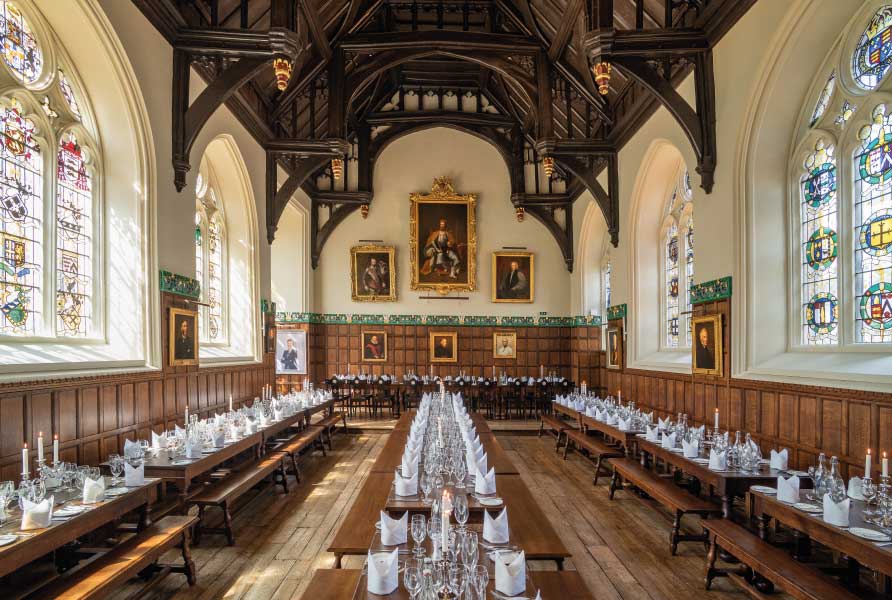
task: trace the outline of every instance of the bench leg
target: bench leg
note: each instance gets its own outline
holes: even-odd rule
[[[571,442],[569,437],[568,435],[564,448],[563,456],[564,460],[566,460],[570,446]]]
[[[614,469],[609,489],[609,499],[612,500],[614,499],[615,491],[621,487],[621,483],[620,478],[618,471]]]
[[[200,543],[200,540],[205,507],[204,505],[199,505],[198,510],[198,521],[194,528],[194,541],[196,545]]]
[[[295,453],[291,453],[292,465],[295,477],[296,483],[300,484],[300,476],[298,464],[297,459]]]
[[[559,429],[556,433],[556,441],[555,452],[558,452],[560,448],[561,440],[563,433]]]
[[[600,454],[596,459],[595,466],[595,470],[593,480],[593,485],[597,485],[602,466],[602,458]]]
[[[538,433],[538,437],[542,438],[541,437],[544,429],[544,422],[540,421],[540,427]]]
[[[670,547],[671,555],[676,555],[677,548],[679,541],[679,536],[681,521],[683,514],[681,510],[676,510],[675,518],[673,523],[673,527],[670,536]]]
[[[705,578],[705,590],[710,590],[712,581],[716,575],[715,567],[718,551],[718,544],[717,537],[713,536],[711,540],[710,548],[707,556],[707,560]]]
[[[284,461],[280,461],[279,466],[276,471],[276,472],[280,478],[280,482],[282,486],[284,494],[288,494],[289,493],[286,470],[284,465]]]
[[[181,549],[185,573],[187,580],[189,586],[194,586],[196,582],[196,574],[195,565],[191,555],[191,549],[188,529],[183,532],[183,540]]]
[[[232,527],[232,518],[228,502],[224,502],[222,505],[224,520],[224,526],[227,539],[229,546],[235,545],[235,541],[234,534]]]

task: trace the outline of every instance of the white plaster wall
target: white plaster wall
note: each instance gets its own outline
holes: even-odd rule
[[[415,133],[394,142],[383,151],[376,164],[373,183],[375,192],[368,219],[363,221],[358,211],[351,214],[334,232],[326,243],[314,276],[314,311],[333,313],[503,315],[537,315],[543,311],[556,316],[571,315],[570,276],[556,242],[544,226],[529,215],[523,223],[517,223],[510,200],[510,186],[507,167],[498,151],[486,142],[468,134],[445,128],[435,128]],[[409,194],[413,192],[429,192],[433,178],[444,175],[452,178],[457,193],[477,193],[477,291],[466,294],[470,300],[422,300],[418,297],[436,293],[410,291],[409,240]],[[397,247],[398,303],[356,303],[351,300],[349,250],[360,239],[380,239]],[[491,252],[499,250],[504,246],[525,246],[535,254],[535,302],[531,304],[496,304],[491,302]]]
[[[307,263],[309,262],[308,245],[307,215],[297,202],[291,202],[286,207],[279,222],[275,240],[271,249],[271,298],[278,312],[300,312],[308,310],[308,288],[306,278]]]

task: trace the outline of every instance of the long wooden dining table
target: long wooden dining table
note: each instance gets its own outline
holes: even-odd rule
[[[127,488],[126,493],[108,498],[100,503],[87,505],[87,510],[75,516],[62,520],[53,520],[48,528],[20,532],[21,510],[11,511],[9,520],[0,527],[0,536],[10,535],[17,537],[16,541],[0,547],[0,578],[105,525],[136,511],[139,515],[139,529],[149,525],[149,507],[158,497],[161,492],[161,479],[147,478],[142,486]],[[48,490],[47,497],[54,496],[56,506],[82,506],[80,491]]]

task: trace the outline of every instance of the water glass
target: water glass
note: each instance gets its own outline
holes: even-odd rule
[[[866,517],[870,517],[875,515],[875,511],[870,508],[873,501],[877,495],[877,487],[869,476],[862,478],[862,495],[865,500],[865,506],[862,514]]]
[[[403,575],[403,582],[406,589],[409,593],[412,600],[416,598],[422,586],[422,579],[420,567],[413,565],[409,565],[407,560]]]
[[[478,597],[482,598],[486,598],[486,589],[489,582],[489,573],[487,567],[483,565],[477,565],[474,571],[474,579],[473,581]]]
[[[110,455],[108,460],[113,477],[112,482],[112,486],[117,486],[120,482],[120,476],[122,475],[124,468],[124,458],[117,454]]]
[[[411,533],[412,537],[415,542],[415,547],[414,551],[416,556],[420,558],[424,555],[424,548],[420,545],[424,542],[427,533],[426,529],[425,516],[422,514],[414,514],[411,518]]]
[[[462,530],[464,530],[469,517],[468,499],[466,495],[460,494],[456,494],[453,500],[453,510],[456,520],[459,524]]]
[[[463,537],[463,544],[462,553],[465,565],[466,565],[472,569],[476,567],[478,560],[479,545],[477,532],[470,530],[465,530]]]

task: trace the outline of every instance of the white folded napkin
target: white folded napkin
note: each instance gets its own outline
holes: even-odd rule
[[[481,456],[476,458],[476,467],[478,471],[482,473],[486,473],[488,469],[488,458],[485,452]]]
[[[778,452],[772,449],[770,453],[770,469],[785,470],[788,468],[788,451],[786,448]]]
[[[391,546],[407,543],[408,510],[400,519],[392,519],[385,511],[380,511],[381,536],[381,540],[384,545]]]
[[[609,425],[617,425],[619,420],[618,415],[615,413],[611,414],[613,415],[608,414],[607,416],[606,423]]]
[[[240,430],[238,426],[234,424],[233,423],[230,427],[230,435],[231,439],[237,440],[237,439],[241,438],[241,434]]]
[[[132,467],[126,460],[124,465],[125,485],[127,487],[136,487],[144,485],[145,481],[144,474],[144,464],[141,463],[138,467]]]
[[[215,426],[221,426],[224,422],[225,421],[224,416],[220,415],[215,412],[214,415],[214,422]]]
[[[662,448],[667,449],[671,449],[675,447],[676,439],[676,432],[671,434],[665,434],[662,436],[661,443]]]
[[[651,442],[655,442],[655,443],[659,441],[659,428],[655,427],[646,426],[646,430],[645,437],[647,441]]]
[[[413,463],[417,464],[419,460],[420,456],[420,450],[413,451],[408,448],[407,447],[404,451],[402,458],[403,462]]]
[[[585,412],[586,416],[593,418],[598,419],[598,411],[593,406],[590,406],[586,407]]]
[[[402,458],[401,467],[400,471],[402,475],[407,477],[415,475],[418,473],[418,462],[417,457],[409,456],[408,457],[404,454]]]
[[[161,449],[166,446],[166,443],[162,443],[162,437],[153,431],[151,433],[151,448],[157,451]]]
[[[273,412],[273,419],[276,421],[280,421],[282,420],[284,416],[282,411],[278,409],[274,409]]]
[[[541,596],[541,590],[538,590],[534,600],[543,600]]]
[[[699,456],[699,443],[695,442],[691,443],[683,439],[682,442],[683,453],[684,457],[689,458],[695,458]]]
[[[777,477],[777,497],[778,501],[790,504],[794,504],[800,501],[800,480],[798,476],[794,475],[789,478],[784,478],[782,475]]]
[[[399,549],[395,547],[392,552],[373,552],[370,550],[368,554],[368,567],[367,584],[368,592],[379,595],[388,595],[395,591],[398,587],[398,563]]]
[[[863,479],[860,477],[855,476],[855,477],[850,478],[848,484],[847,495],[851,498],[859,500],[864,500],[862,492],[862,485]]]
[[[264,415],[266,414],[262,414],[259,419],[259,425],[262,429],[263,428],[267,427],[269,424],[269,419]]]
[[[187,439],[185,446],[185,454],[187,458],[192,459],[197,459],[201,458],[202,454],[202,444],[197,440]]]
[[[139,443],[132,441],[128,439],[125,439],[124,448],[124,456],[133,458],[134,457],[138,457],[142,455],[142,450]]]
[[[258,429],[258,422],[253,419],[247,419],[246,424],[247,433],[252,434],[256,433]]]
[[[179,436],[183,435],[184,437],[185,433],[186,433],[184,429],[175,424],[175,435]]]
[[[601,421],[606,421],[607,416],[605,412],[599,409],[595,409],[595,414],[594,416],[596,420]]]
[[[824,521],[832,525],[843,527],[849,527],[850,500],[848,498],[838,503],[834,502],[829,493],[824,495],[823,500],[823,517]]]
[[[618,424],[618,428],[622,431],[631,431],[631,425],[632,421],[631,417],[625,420],[619,418]]]
[[[717,452],[714,450],[710,450],[710,452],[708,468],[712,470],[727,470],[727,454],[725,451]]]
[[[484,474],[478,470],[475,477],[475,493],[483,495],[496,494],[496,486],[495,473],[493,468],[491,468],[488,473]]]
[[[664,420],[658,418],[658,428],[663,429],[667,428],[670,423],[670,419],[668,417]]]
[[[418,494],[418,475],[417,471],[412,477],[403,477],[399,474],[395,474],[396,490],[396,496],[414,496]]]
[[[496,554],[495,565],[495,589],[503,594],[510,596],[518,595],[524,592],[526,588],[525,569],[525,554],[522,550],[507,564],[503,559],[501,554]]]
[[[83,504],[91,504],[100,502],[104,499],[106,487],[104,478],[100,476],[97,481],[87,477],[85,477],[82,494],[82,500]]]
[[[225,429],[219,428],[214,430],[213,439],[214,445],[216,448],[220,448],[224,447],[225,443]]]
[[[503,544],[509,542],[509,533],[507,511],[507,507],[504,507],[497,517],[492,518],[488,511],[484,511],[484,518],[483,537],[487,542],[497,544]]]
[[[51,496],[38,503],[32,502],[26,498],[22,498],[23,514],[20,529],[24,531],[49,527],[52,517],[55,497]]]

